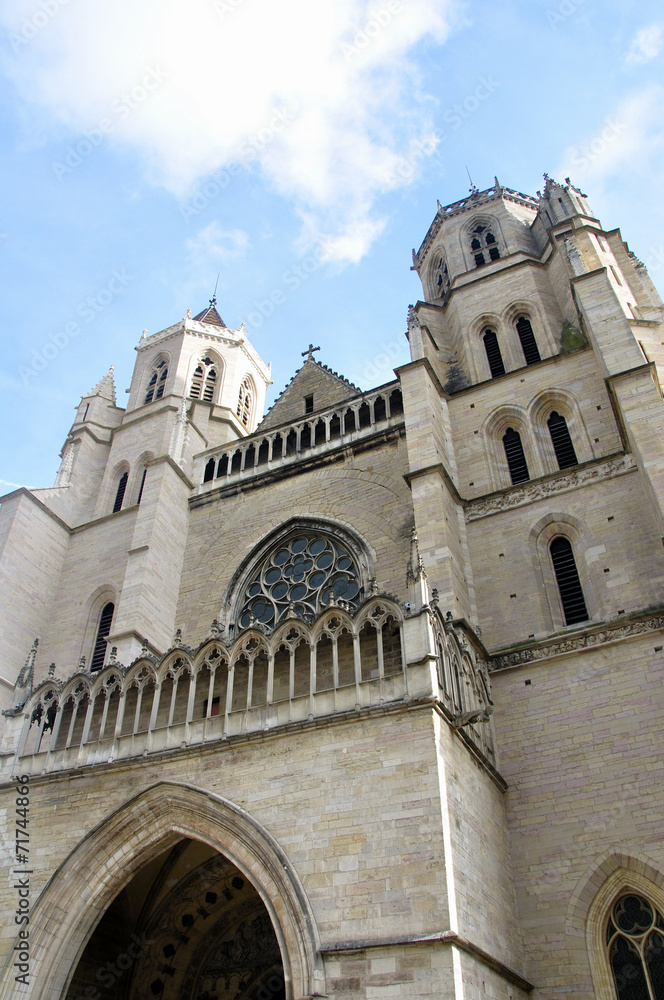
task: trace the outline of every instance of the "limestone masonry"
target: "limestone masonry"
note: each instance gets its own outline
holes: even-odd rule
[[[112,369],[78,405],[54,487],[9,493],[0,506],[2,595],[0,687],[3,856],[0,998],[52,1000],[299,1000],[303,998],[505,1000],[664,1000],[664,401],[664,313],[657,291],[617,230],[605,232],[578,187],[548,179],[535,198],[499,185],[439,209],[413,261],[424,296],[407,314],[411,360],[386,384],[364,392],[317,359],[315,346],[266,415],[262,411],[271,373],[241,329],[227,328],[216,304],[140,341],[126,409],[117,406]]]

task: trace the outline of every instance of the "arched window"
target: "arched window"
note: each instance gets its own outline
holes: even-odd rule
[[[557,461],[560,469],[562,469],[576,465],[578,461],[565,418],[554,410],[550,416],[547,422]]]
[[[642,896],[631,893],[620,896],[613,906],[606,930],[606,949],[618,1000],[664,1000],[664,920],[659,912]]]
[[[256,621],[269,628],[274,627],[289,611],[299,616],[312,615],[336,602],[343,601],[356,608],[360,595],[360,574],[355,560],[339,541],[312,529],[304,529],[293,534],[275,545],[252,576],[244,589],[239,614],[239,624],[243,629]]]
[[[444,255],[438,254],[436,258],[435,268],[433,277],[435,294],[441,298],[445,297],[450,288],[450,278],[448,268]]]
[[[112,621],[114,613],[114,604],[110,602],[103,607],[100,618],[96,639],[90,664],[90,670],[95,671],[99,670],[103,667],[106,654],[107,646],[106,639],[110,633]]]
[[[195,399],[201,399],[207,402],[213,402],[219,378],[219,367],[215,361],[208,356],[201,358],[196,367],[193,376],[189,396]]]
[[[481,266],[489,261],[493,261],[500,258],[500,253],[496,238],[494,234],[488,226],[484,225],[478,225],[471,231],[471,248],[476,266]]]
[[[525,456],[521,440],[519,433],[510,427],[503,436],[503,443],[512,482],[512,484],[517,484],[521,482],[528,481],[530,478]]]
[[[136,503],[140,504],[142,497],[146,479],[147,473],[147,468],[143,468],[139,490]]]
[[[113,513],[117,512],[121,510],[124,498],[128,480],[128,472],[125,471],[121,476],[118,483],[116,494],[112,510]]]
[[[206,464],[204,471],[204,477],[203,482],[205,483],[213,480],[215,471],[215,458],[210,458]]]
[[[249,378],[245,377],[242,381],[240,388],[237,409],[237,415],[245,427],[249,425],[250,418],[251,414],[252,398],[251,384]]]
[[[165,360],[161,360],[155,367],[150,379],[145,399],[146,404],[163,397],[166,382],[168,375],[168,368]]]
[[[496,333],[492,329],[487,329],[484,335],[483,340],[492,378],[505,374],[505,369]]]
[[[533,364],[541,360],[540,353],[534,335],[531,323],[528,317],[524,316],[520,316],[516,323],[516,328],[521,344],[525,360],[527,365]]]
[[[579,576],[571,544],[568,539],[562,536],[558,536],[551,541],[550,552],[564,614],[566,625],[587,621],[589,617]]]

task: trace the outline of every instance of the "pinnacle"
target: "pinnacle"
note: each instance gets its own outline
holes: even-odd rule
[[[87,395],[90,396],[99,396],[108,399],[115,405],[116,403],[116,396],[113,373],[114,373],[114,367],[112,364],[107,373]]]

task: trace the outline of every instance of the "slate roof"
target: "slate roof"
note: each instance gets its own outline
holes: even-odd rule
[[[210,301],[209,306],[198,314],[193,317],[194,320],[221,328],[227,329],[226,325],[216,309],[216,299],[214,296]]]

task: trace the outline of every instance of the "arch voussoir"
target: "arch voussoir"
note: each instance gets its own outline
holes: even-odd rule
[[[163,782],[146,789],[120,807],[88,833],[53,874],[32,909],[30,927],[32,996],[37,1000],[62,1000],[77,964],[94,929],[113,899],[146,862],[185,837],[206,843],[230,860],[251,881],[268,910],[281,951],[288,1000],[324,993],[323,969],[315,920],[302,885],[279,844],[250,814],[229,800],[189,785]],[[7,1000],[14,995],[14,979],[8,968],[0,982],[0,1000]]]

